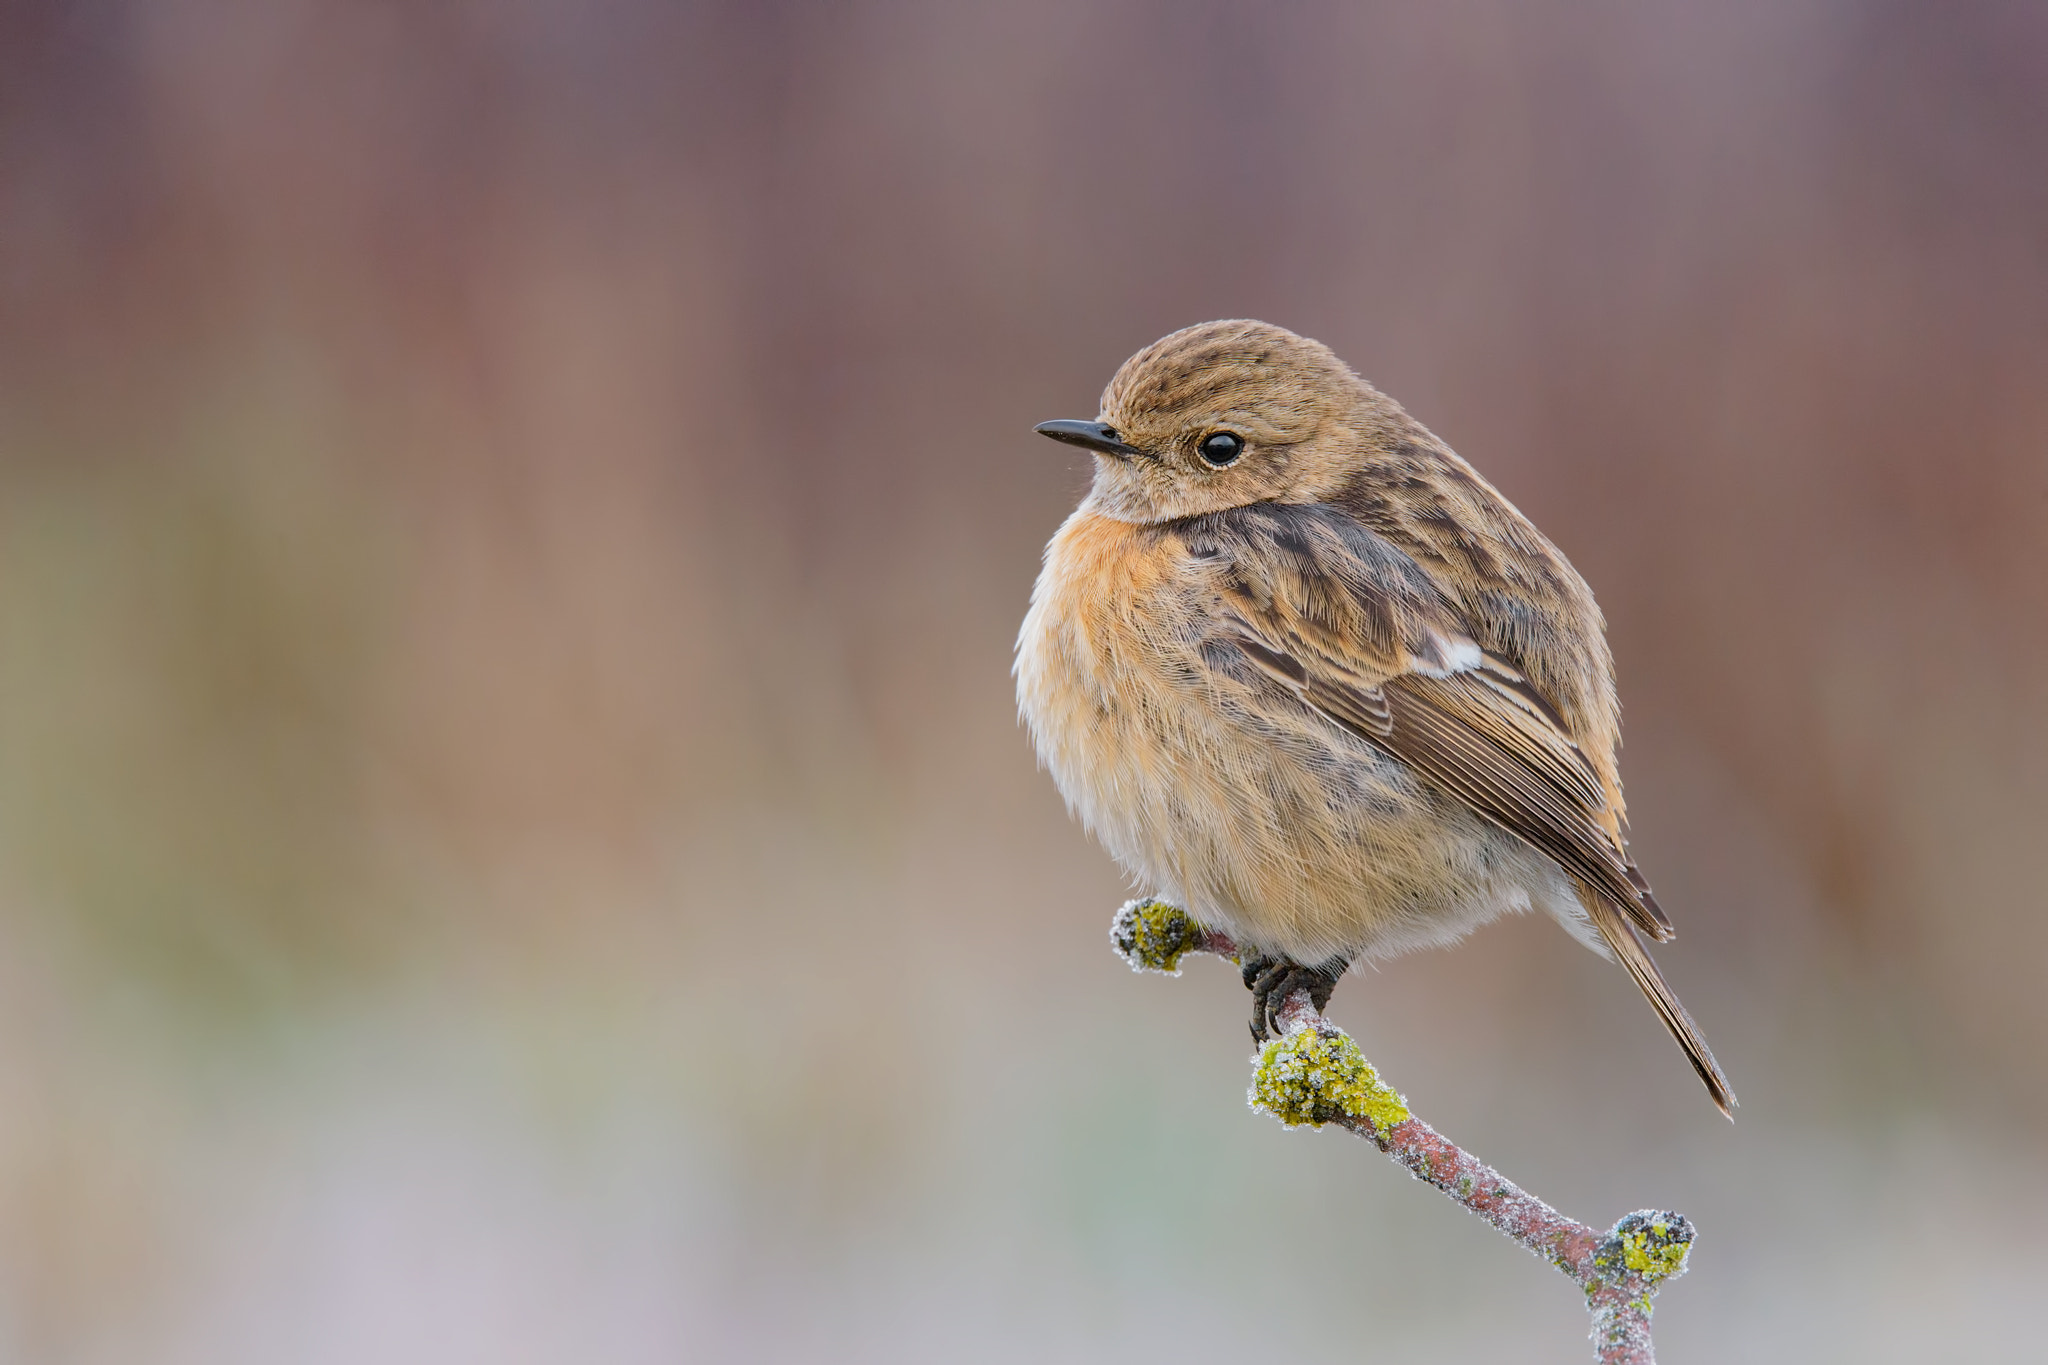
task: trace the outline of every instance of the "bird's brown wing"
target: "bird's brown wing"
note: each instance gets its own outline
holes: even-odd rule
[[[1409,556],[1332,508],[1261,503],[1192,522],[1182,534],[1196,560],[1208,562],[1216,590],[1211,606],[1218,632],[1310,706],[1396,755],[1447,794],[1536,847],[1613,903],[1643,932],[1664,941],[1672,930],[1626,855],[1615,814],[1600,781],[1550,703],[1509,663],[1479,650],[1456,612]]]

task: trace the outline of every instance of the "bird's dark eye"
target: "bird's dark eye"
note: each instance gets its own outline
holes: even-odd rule
[[[1243,451],[1244,441],[1235,434],[1227,432],[1216,432],[1205,438],[1199,446],[1199,455],[1210,466],[1220,468],[1234,463]]]

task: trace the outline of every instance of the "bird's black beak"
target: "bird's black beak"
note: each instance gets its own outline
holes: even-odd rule
[[[1122,458],[1140,457],[1144,452],[1122,441],[1114,428],[1099,422],[1071,420],[1056,420],[1038,424],[1033,430],[1054,440]]]

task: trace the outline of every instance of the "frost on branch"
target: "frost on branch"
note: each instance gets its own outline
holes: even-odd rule
[[[1383,1080],[1351,1039],[1319,1014],[1304,990],[1289,998],[1276,1017],[1283,1033],[1265,1043],[1257,1056],[1249,1102],[1289,1126],[1337,1124],[1367,1139],[1405,1168],[1555,1267],[1585,1292],[1598,1360],[1607,1365],[1654,1365],[1650,1319],[1655,1295],[1664,1284],[1684,1273],[1694,1233],[1688,1220],[1672,1212],[1641,1211],[1629,1214],[1604,1234],[1564,1215],[1530,1195],[1414,1117],[1402,1096]],[[1227,935],[1201,925],[1183,910],[1152,898],[1128,902],[1116,915],[1110,935],[1117,952],[1135,969],[1177,975],[1181,958],[1200,951],[1235,960],[1239,949]]]

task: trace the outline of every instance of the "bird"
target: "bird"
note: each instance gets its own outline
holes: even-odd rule
[[[1644,945],[1671,940],[1673,927],[1629,853],[1618,763],[1619,701],[1603,615],[1583,577],[1525,515],[1453,450],[1321,343],[1259,320],[1224,319],[1177,330],[1130,356],[1107,384],[1095,419],[1045,421],[1035,432],[1094,455],[1091,489],[1049,542],[1017,640],[1013,667],[1020,717],[1072,813],[1139,884],[1236,940],[1256,1041],[1276,1034],[1281,1004],[1303,989],[1320,1012],[1351,965],[1454,942],[1502,915],[1539,910],[1631,977],[1725,1115],[1737,1101],[1720,1065]]]

